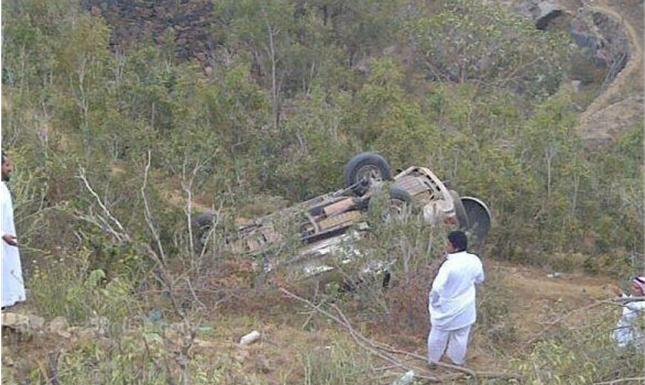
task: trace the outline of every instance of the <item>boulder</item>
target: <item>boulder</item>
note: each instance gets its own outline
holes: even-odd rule
[[[42,330],[45,324],[45,319],[42,317],[35,315],[30,314],[26,316],[29,318],[29,325],[32,330]]]
[[[516,7],[517,11],[524,16],[534,21],[535,24],[538,29],[545,29],[551,21],[561,15],[565,12],[565,8],[556,1],[548,0],[544,1],[532,0],[527,0],[519,3]]]
[[[1,319],[2,326],[22,333],[26,332],[30,330],[30,321],[28,316],[22,314],[10,312],[3,312]]]
[[[51,334],[55,334],[65,338],[70,338],[72,334],[68,331],[69,327],[68,320],[64,317],[60,316],[55,318],[50,322],[48,326],[48,330]]]

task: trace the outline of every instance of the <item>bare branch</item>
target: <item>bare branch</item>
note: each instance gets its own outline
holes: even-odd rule
[[[118,227],[121,235],[127,237],[124,239],[130,240],[128,235],[124,228],[121,224],[111,213],[104,204],[98,195],[91,186],[88,181],[86,177],[84,168],[80,167],[79,170],[79,174],[78,178],[84,182],[86,188],[95,199],[97,203],[104,213],[109,220]]]
[[[592,385],[612,385],[621,383],[632,382],[640,381],[641,384],[645,382],[645,377],[632,377],[630,378],[623,378],[610,381],[593,383],[595,384]]]
[[[545,328],[538,333],[526,343],[526,346],[529,346],[535,342],[543,336],[549,329],[570,317],[572,315],[581,311],[585,311],[598,306],[603,305],[607,305],[626,306],[626,304],[630,302],[641,301],[645,300],[645,297],[641,296],[642,297],[620,297],[604,300],[598,300],[592,303],[582,307],[573,309],[567,312],[561,316],[547,323]]]
[[[149,149],[148,151],[147,162],[144,173],[144,179],[143,184],[141,188],[141,194],[143,199],[144,205],[144,216],[147,224],[157,244],[160,255],[160,261],[162,266],[165,266],[166,262],[166,258],[163,246],[162,246],[160,237],[154,224],[152,218],[147,197],[145,193],[151,160],[151,153]]]

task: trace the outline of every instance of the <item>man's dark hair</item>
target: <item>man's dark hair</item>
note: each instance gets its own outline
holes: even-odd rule
[[[467,249],[468,243],[466,234],[462,231],[457,230],[449,233],[448,238],[449,241],[457,251],[466,251]]]
[[[7,156],[5,152],[3,150],[1,153],[1,160],[2,164],[4,164],[6,160]]]

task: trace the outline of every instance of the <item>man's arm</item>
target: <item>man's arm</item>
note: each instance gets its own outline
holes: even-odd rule
[[[440,303],[446,281],[447,281],[448,271],[446,264],[444,263],[439,269],[438,273],[433,282],[429,300],[432,306],[438,306]]]
[[[645,301],[635,301],[633,302],[628,302],[624,304],[624,306],[633,311],[640,312],[644,310],[645,310]]]
[[[478,285],[484,282],[485,278],[485,274],[483,270],[483,266],[480,264],[479,272],[475,278],[475,283]]]
[[[12,208],[10,204],[4,199],[6,198],[4,192],[0,192],[0,206],[1,210],[0,215],[0,233],[3,241],[11,246],[17,246],[17,239],[15,235],[10,233],[11,225],[11,218],[7,214]]]

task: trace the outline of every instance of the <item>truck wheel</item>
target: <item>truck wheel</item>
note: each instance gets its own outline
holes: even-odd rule
[[[405,216],[411,207],[412,197],[406,190],[396,186],[392,186],[389,191],[389,197],[387,202],[383,202],[386,206],[377,208],[377,199],[371,198],[368,203],[368,212],[372,215],[378,215],[381,222],[387,222],[392,218],[399,218]]]
[[[397,218],[401,219],[406,216],[409,211],[411,207],[412,198],[408,191],[399,187],[393,186],[390,189],[389,194],[390,196],[389,205],[385,214],[387,215],[386,220],[393,218]]]
[[[480,253],[485,240],[490,230],[492,223],[492,217],[489,208],[480,199],[472,197],[461,197],[461,201],[467,214],[470,226],[468,227],[467,232],[472,240],[471,243],[478,251]]]
[[[346,187],[351,187],[356,195],[361,196],[367,192],[371,184],[375,181],[391,180],[391,169],[385,158],[376,153],[370,152],[365,152],[357,155],[350,160],[346,166],[344,176]]]

